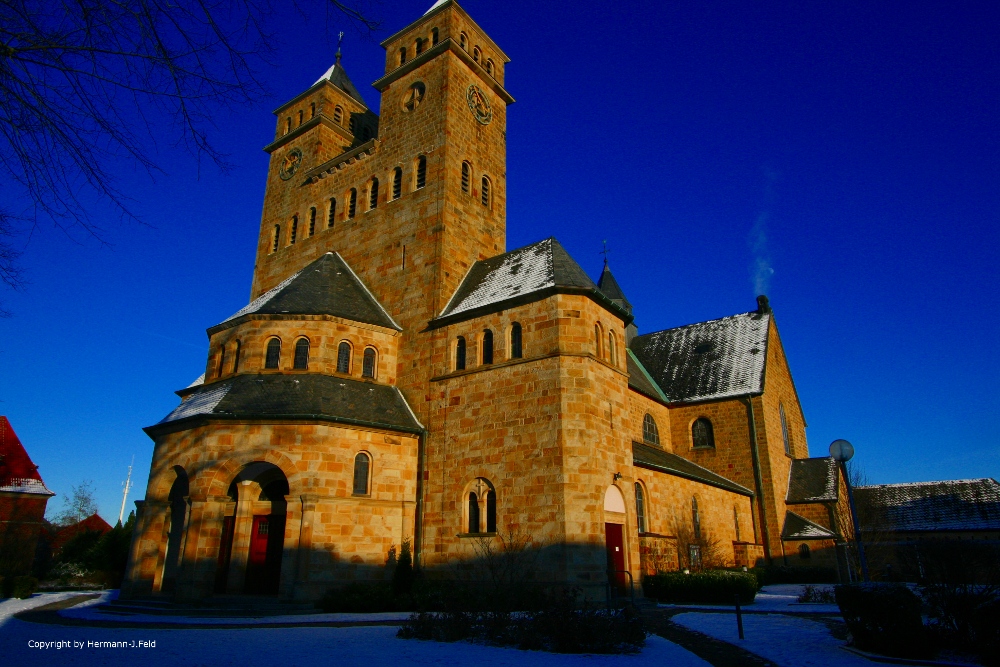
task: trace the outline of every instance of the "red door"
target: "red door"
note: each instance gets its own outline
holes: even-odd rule
[[[619,588],[625,588],[626,582],[623,535],[623,528],[621,524],[606,523],[606,544],[607,552],[608,570],[616,573],[614,579]]]
[[[284,531],[284,516],[254,516],[253,520],[247,565],[245,591],[251,594],[276,594],[278,590]]]

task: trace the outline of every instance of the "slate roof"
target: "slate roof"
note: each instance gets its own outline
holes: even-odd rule
[[[210,334],[222,326],[245,315],[252,314],[331,315],[358,322],[377,325],[398,330],[403,330],[380,304],[337,252],[328,252],[262,295],[218,325],[208,330]]]
[[[209,417],[217,419],[296,419],[319,420],[373,426],[410,432],[420,432],[422,428],[398,388],[340,377],[314,374],[281,375],[277,374],[246,374],[200,387],[156,425],[144,429],[151,437],[162,431],[175,430],[182,422]]]
[[[366,109],[368,108],[364,100],[359,92],[351,81],[343,67],[340,63],[339,50],[337,60],[313,85],[317,84],[324,80],[328,80],[346,93]]]
[[[534,244],[475,263],[435,322],[451,321],[459,315],[470,317],[497,310],[515,300],[529,301],[543,298],[553,293],[568,292],[588,293],[611,308],[622,309],[610,301],[598,288],[579,265],[555,239],[551,237]],[[627,312],[622,311],[622,317],[630,319]]]
[[[632,313],[632,306],[625,296],[623,291],[617,282],[610,270],[609,266],[605,263],[600,277],[597,284],[599,290],[620,306],[624,308],[627,312]]]
[[[633,458],[633,464],[640,467],[658,471],[692,480],[734,492],[742,495],[753,496],[753,492],[748,489],[690,461],[679,456],[634,440],[632,444]]]
[[[1000,484],[992,478],[878,485],[857,487],[854,492],[862,530],[868,532],[875,530],[899,532],[952,531],[1000,531]]]
[[[790,511],[786,511],[785,520],[781,535],[781,540],[802,540],[825,539],[837,539],[836,533],[805,518]]]
[[[53,496],[55,494],[46,487],[38,471],[38,467],[34,464],[5,416],[0,416],[0,491]]]
[[[818,457],[814,458],[792,460],[789,475],[786,504],[798,504],[828,502],[836,502],[839,498],[839,468],[837,462],[831,457]]]
[[[763,391],[764,373],[768,339],[768,329],[771,316],[769,312],[754,311],[747,313],[638,336],[631,341],[630,348],[670,400],[676,402],[690,402],[728,398],[749,394],[758,394]]]
[[[632,352],[632,351],[626,348],[626,359],[629,378],[628,382],[629,387],[648,397],[667,403],[669,399],[658,386]]]

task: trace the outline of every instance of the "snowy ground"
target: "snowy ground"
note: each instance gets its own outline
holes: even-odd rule
[[[797,599],[803,593],[804,585],[795,584],[766,585],[757,595],[753,604],[743,606],[745,611],[756,612],[821,613],[839,616],[839,609],[836,604],[797,603]],[[682,605],[686,608],[690,607],[708,610],[730,611],[734,609],[733,605]],[[832,590],[834,585],[815,585],[816,589]],[[659,605],[667,608],[673,605]]]
[[[820,622],[804,618],[772,614],[756,614],[743,616],[745,640],[739,640],[735,614],[693,612],[677,614],[671,618],[676,623],[741,647],[785,667],[871,667],[873,663],[864,658],[848,652],[840,648],[845,642],[832,636],[828,628]]]
[[[226,666],[243,667],[248,664],[280,664],[284,667],[330,667],[375,667],[381,665],[424,665],[466,667],[471,664],[505,667],[532,667],[536,665],[563,667],[708,667],[708,663],[674,644],[653,635],[640,655],[630,656],[565,655],[478,646],[462,642],[450,644],[396,639],[396,627],[203,629],[114,629],[64,626],[29,623],[11,617],[13,613],[64,599],[73,594],[42,594],[27,600],[7,600],[0,604],[0,664],[21,666],[70,665],[88,666],[124,664],[128,661],[148,667]],[[127,642],[127,648],[106,648],[88,647],[86,642],[113,642]],[[57,648],[55,642],[68,642],[68,648]]]

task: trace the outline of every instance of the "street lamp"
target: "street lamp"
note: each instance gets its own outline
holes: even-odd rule
[[[838,439],[831,443],[829,450],[832,458],[839,463],[847,491],[852,520],[862,573],[862,577],[865,582],[870,581],[867,563],[864,551],[851,484],[847,470],[846,464],[854,455],[854,446],[845,439]]]

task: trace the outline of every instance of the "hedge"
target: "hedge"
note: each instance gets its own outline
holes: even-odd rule
[[[760,588],[757,579],[753,572],[709,571],[707,572],[685,574],[681,572],[659,574],[643,577],[643,590],[646,597],[673,604],[732,604],[738,594],[741,604],[751,604]]]
[[[923,624],[921,614],[921,598],[904,584],[892,583],[865,583],[835,586],[835,597],[845,622],[852,635],[854,644],[859,649],[901,658],[919,658],[932,657],[935,651]]]

